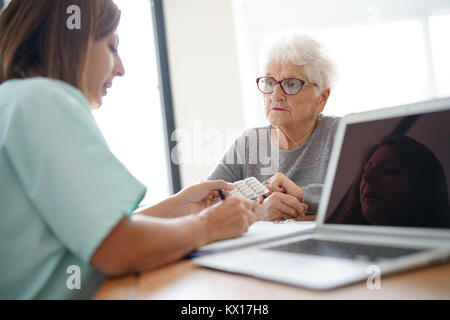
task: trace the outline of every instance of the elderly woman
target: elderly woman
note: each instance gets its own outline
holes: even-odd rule
[[[262,51],[261,58],[262,75],[256,79],[257,86],[263,97],[266,117],[270,124],[266,127],[249,129],[237,139],[227,151],[219,163],[208,176],[209,180],[221,179],[232,182],[252,176],[266,183],[273,193],[252,208],[259,220],[278,220],[303,216],[306,210],[316,212],[331,150],[338,118],[321,115],[324,109],[330,94],[331,83],[334,75],[334,66],[327,57],[319,43],[305,35],[295,34],[277,38],[268,43]]]

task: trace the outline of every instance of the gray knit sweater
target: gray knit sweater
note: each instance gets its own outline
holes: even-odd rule
[[[215,180],[222,179],[229,182],[233,182],[253,176],[262,182],[279,172],[284,174],[298,185],[304,187],[304,202],[310,206],[308,212],[317,212],[318,205],[332,148],[333,142],[339,119],[335,117],[324,116],[308,140],[301,146],[293,150],[280,150],[272,141],[270,130],[270,126],[248,129],[231,145],[217,165],[208,176],[207,180]]]

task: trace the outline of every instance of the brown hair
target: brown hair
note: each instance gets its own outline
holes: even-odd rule
[[[116,5],[110,0],[13,0],[0,15],[0,83],[15,78],[25,78],[35,74],[64,81],[83,90],[85,82],[86,60],[90,47],[90,42],[104,37],[116,30],[120,19],[120,12]],[[68,8],[73,5],[79,6],[81,13],[81,28],[72,30],[67,27],[66,23],[71,14],[67,13]]]

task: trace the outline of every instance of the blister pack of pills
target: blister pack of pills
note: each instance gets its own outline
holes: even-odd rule
[[[243,180],[240,180],[233,183],[235,187],[233,190],[227,192],[228,197],[236,197],[245,198],[252,201],[256,200],[260,196],[269,193],[269,190],[260,182],[254,177],[250,177]]]

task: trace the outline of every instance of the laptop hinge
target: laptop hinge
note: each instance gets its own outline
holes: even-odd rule
[[[391,228],[390,230],[385,228],[372,226],[363,228],[352,226],[350,228],[347,226],[340,228],[340,226],[334,226],[330,227],[322,225],[315,230],[314,236],[321,238],[329,238],[347,240],[366,240],[372,242],[415,242],[431,245],[448,245],[450,240],[450,232],[447,230],[437,230],[432,235],[428,229],[426,233],[424,230],[416,230],[412,231],[411,228]],[[371,230],[368,228],[373,228],[378,230]]]

